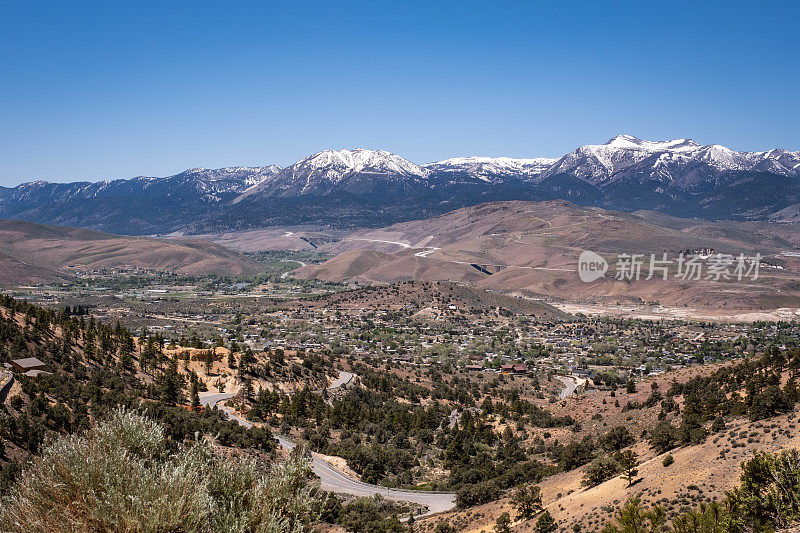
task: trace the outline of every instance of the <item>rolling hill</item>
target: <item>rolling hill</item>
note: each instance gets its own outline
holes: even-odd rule
[[[253,274],[260,271],[258,264],[231,250],[207,241],[177,240],[162,240],[149,238],[118,236],[85,229],[43,225],[15,220],[0,220],[0,284],[6,285],[39,283],[69,278],[77,273],[109,268],[173,272],[180,274],[204,274],[237,275]]]
[[[800,263],[791,251],[800,247],[800,236],[792,228],[758,223],[709,222],[671,217],[651,212],[625,213],[578,206],[564,201],[534,202],[491,202],[454,211],[434,218],[398,224],[380,229],[355,232],[323,248],[339,255],[325,263],[302,268],[295,273],[297,277],[366,283],[389,283],[406,280],[445,280],[466,282],[482,288],[566,302],[605,303],[613,302],[634,303],[657,302],[662,305],[699,307],[721,311],[727,309],[770,309],[800,306],[800,286],[797,282]],[[667,279],[618,280],[613,278],[620,254],[642,254],[646,268],[651,255],[676,257],[682,252],[752,256],[758,253],[764,260],[757,283],[748,279],[696,280],[675,276],[674,266]],[[583,250],[595,251],[610,263],[608,276],[591,283],[582,283],[577,274],[578,257]]]
[[[605,525],[614,521],[614,512],[629,498],[637,496],[649,504],[659,503],[663,505],[670,520],[680,513],[698,503],[722,500],[726,492],[739,485],[740,465],[759,450],[774,453],[800,447],[800,436],[793,430],[797,421],[797,412],[780,413],[770,419],[754,421],[741,416],[730,419],[722,430],[698,443],[689,444],[664,452],[652,449],[645,439],[639,439],[630,447],[639,455],[638,480],[631,486],[618,474],[592,487],[582,483],[589,464],[556,474],[540,482],[543,507],[551,513],[563,531],[572,531],[575,525],[582,531],[601,531]],[[646,379],[641,384],[639,392],[631,393],[596,390],[591,394],[571,397],[560,401],[553,410],[558,413],[567,413],[579,419],[583,427],[578,438],[588,435],[596,436],[613,427],[626,426],[633,434],[641,435],[649,431],[658,423],[661,405],[628,411],[614,405],[618,399],[624,405],[632,397],[643,398],[652,392],[651,385],[656,382],[664,392],[674,383],[683,383],[695,376],[710,374],[716,367],[708,366],[681,369]],[[491,530],[497,517],[505,511],[515,516],[515,509],[510,496],[499,500],[461,510],[455,510],[423,521],[421,531],[433,532],[440,521],[459,525],[459,530],[476,533]],[[513,532],[536,532],[536,517],[528,520],[515,520]],[[664,460],[669,454],[674,463],[665,465]],[[569,435],[557,435],[564,440]],[[682,405],[685,398],[678,397]]]
[[[365,287],[302,300],[294,300],[278,304],[286,308],[309,307],[347,309],[351,310],[364,309],[402,310],[410,311],[420,318],[446,319],[450,315],[461,314],[470,315],[481,314],[491,311],[533,316],[547,320],[561,320],[567,318],[567,314],[543,302],[529,299],[513,297],[467,285],[438,281],[429,282],[407,281],[387,286],[377,286]]]

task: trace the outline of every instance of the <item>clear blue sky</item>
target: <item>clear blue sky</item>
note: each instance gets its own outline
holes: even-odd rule
[[[601,143],[618,132],[654,139],[685,137],[738,149],[800,148],[800,2],[465,2],[328,2],[47,2],[0,0],[0,184],[11,185],[33,179],[67,180],[173,174],[186,168],[289,163],[323,148],[384,148],[421,163],[458,155],[559,156],[582,144]]]

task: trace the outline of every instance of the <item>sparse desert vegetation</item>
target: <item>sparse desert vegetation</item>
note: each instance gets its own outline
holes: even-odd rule
[[[119,408],[110,413],[108,419],[81,433],[61,437],[43,446],[40,454],[19,473],[18,481],[3,495],[0,511],[0,529],[17,532],[126,531],[244,532],[308,532],[319,513],[319,501],[313,494],[308,462],[300,455],[270,466],[248,457],[221,453],[206,436],[198,436],[196,442],[173,449],[163,427],[142,415]]]

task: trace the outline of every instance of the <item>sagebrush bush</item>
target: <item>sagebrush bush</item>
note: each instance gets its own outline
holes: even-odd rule
[[[61,437],[44,447],[41,454],[19,477],[0,507],[0,531],[29,532],[113,531],[128,532],[306,532],[316,516],[308,459],[295,455],[281,463],[270,466],[254,459],[218,455],[208,440],[199,440],[192,445],[172,450],[159,424],[136,413],[119,408],[106,421],[97,425],[83,435]]]

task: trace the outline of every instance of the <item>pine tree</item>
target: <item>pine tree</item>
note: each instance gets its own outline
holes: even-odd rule
[[[617,454],[617,459],[623,471],[623,476],[628,482],[628,486],[632,485],[633,481],[638,473],[638,464],[639,466],[638,455],[633,450],[626,450]]]
[[[552,516],[549,511],[545,510],[538,519],[536,523],[535,529],[536,533],[552,533],[556,531],[558,527],[556,522]]]
[[[508,512],[504,512],[497,518],[494,529],[494,533],[510,533],[511,531],[510,527],[511,521],[510,517]]]
[[[526,520],[532,518],[535,514],[541,510],[542,498],[540,488],[537,486],[528,487],[522,486],[516,490],[511,499],[512,503],[516,508],[518,514],[517,519]]]
[[[120,357],[119,362],[120,370],[123,375],[127,375],[133,371],[133,364],[129,352],[123,351]]]
[[[195,411],[199,410],[200,406],[200,401],[198,391],[198,384],[196,380],[193,380],[191,386],[191,409]]]
[[[205,371],[208,376],[209,374],[210,376],[213,365],[213,359],[214,357],[211,350],[205,352]]]
[[[244,385],[242,390],[242,394],[245,399],[250,400],[253,398],[254,392],[251,378],[246,378],[244,381]]]
[[[160,395],[163,402],[172,406],[182,400],[182,391],[184,383],[183,378],[178,372],[176,359],[170,359],[166,369],[162,374],[158,382]]]

